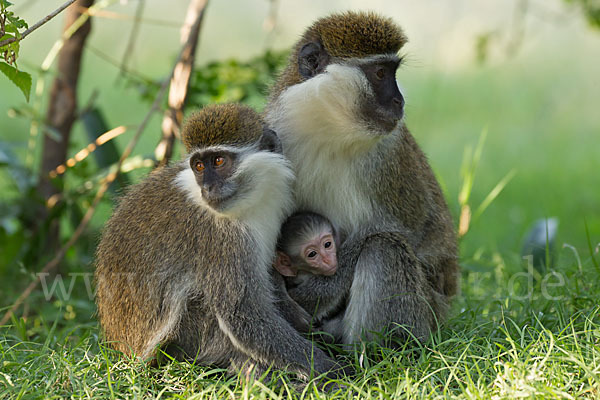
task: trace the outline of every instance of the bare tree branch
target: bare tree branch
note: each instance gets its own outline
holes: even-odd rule
[[[133,21],[138,19],[134,14],[134,16],[113,11],[104,10],[96,9],[91,12],[91,15],[97,18],[102,18],[116,20]],[[169,20],[164,19],[144,17],[145,18],[139,18],[140,22],[146,25],[154,25],[167,27],[174,28],[181,28],[181,23]]]
[[[122,62],[112,57],[96,47],[92,45],[87,45],[86,49],[102,60],[111,65],[119,69],[121,69]],[[132,70],[126,67],[123,71],[123,74],[132,77],[136,78],[144,82],[151,82],[154,80],[149,77],[136,70]]]
[[[280,0],[269,0],[269,8],[268,13],[263,22],[263,28],[266,33],[265,40],[265,48],[270,49],[272,45],[274,39],[278,24],[278,11],[280,4]]]
[[[162,124],[162,137],[155,150],[155,155],[160,165],[166,165],[172,156],[175,138],[179,137],[181,126],[183,119],[183,110],[188,90],[189,83],[193,69],[195,56],[201,24],[208,0],[191,0],[188,9],[185,22],[181,31],[181,42],[183,43],[182,56],[175,67],[169,91],[168,108],[164,116]]]
[[[41,20],[36,23],[21,34],[20,38],[15,37],[0,41],[0,47],[7,45],[16,41],[21,41],[31,33],[49,21],[77,0],[68,0],[67,2]]]
[[[89,17],[74,33],[66,38],[58,56],[58,71],[51,88],[46,116],[47,126],[58,134],[58,138],[45,134],[43,140],[42,158],[40,168],[40,178],[38,184],[38,191],[46,201],[62,192],[62,182],[49,180],[49,172],[65,162],[70,141],[71,129],[76,117],[77,103],[77,89],[84,46],[91,29],[91,21]],[[64,32],[69,32],[79,19],[93,4],[95,0],[77,0],[77,7],[67,10],[64,28]],[[54,252],[59,246],[59,221],[55,219],[50,222],[49,230],[44,247],[44,251]],[[39,221],[47,220],[48,212],[47,207],[40,207]]]

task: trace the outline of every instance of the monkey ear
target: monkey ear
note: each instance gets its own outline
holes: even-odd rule
[[[259,143],[259,147],[261,150],[265,150],[277,153],[282,153],[282,147],[281,142],[276,133],[272,130],[266,127],[265,127]]]
[[[320,43],[316,42],[309,42],[300,49],[298,57],[298,66],[300,75],[304,78],[308,79],[324,71],[329,61],[329,55]]]
[[[275,268],[282,276],[293,277],[297,275],[297,271],[293,268],[290,257],[286,254],[280,251],[276,251],[276,259],[274,265]]]

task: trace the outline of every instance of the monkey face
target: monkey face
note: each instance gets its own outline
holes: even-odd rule
[[[218,145],[205,148],[198,148],[190,155],[188,168],[181,171],[176,180],[177,186],[185,190],[189,199],[198,205],[224,217],[236,219],[248,218],[253,215],[252,210],[267,202],[279,200],[290,206],[291,200],[288,187],[294,177],[289,165],[289,161],[281,154],[282,150],[279,139],[273,130],[265,128],[255,142],[242,146]]]
[[[190,165],[195,176],[196,181],[200,188],[203,198],[210,207],[216,210],[221,210],[234,195],[237,189],[237,184],[231,178],[235,170],[235,166],[237,159],[236,153],[223,150],[211,150],[195,153],[190,159]]]
[[[401,61],[398,57],[394,56],[361,64],[360,68],[364,73],[371,86],[374,101],[363,101],[361,105],[361,109],[364,119],[379,128],[384,132],[388,132],[395,128],[399,120],[402,120],[404,109],[404,99],[398,88],[395,77],[397,69]]]
[[[303,81],[298,85],[303,87],[295,97],[289,92],[284,94],[284,99],[297,107],[302,105],[301,101],[302,97],[310,99],[311,104],[306,107],[312,110],[313,118],[322,121],[340,121],[344,126],[338,126],[336,130],[343,130],[347,136],[349,131],[367,132],[371,135],[385,135],[395,129],[404,114],[404,99],[398,87],[395,76],[402,59],[394,54],[384,54],[358,58],[336,58],[329,55],[324,47],[317,42],[309,42],[302,47],[298,54],[298,71]]]
[[[337,268],[337,262],[336,247],[333,232],[323,232],[310,241],[304,246],[301,249],[300,255],[306,266],[308,272],[319,275],[330,276],[336,272]]]
[[[288,247],[287,252],[281,251],[277,251],[274,267],[281,275],[290,277],[297,276],[298,272],[303,271],[316,275],[331,276],[337,271],[337,251],[335,235],[332,231],[319,232],[314,236],[308,239],[302,238],[302,243]]]

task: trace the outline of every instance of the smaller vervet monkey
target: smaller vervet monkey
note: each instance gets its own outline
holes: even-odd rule
[[[308,211],[302,211],[294,214],[287,219],[282,226],[277,244],[277,251],[274,267],[284,278],[281,284],[283,294],[278,296],[284,298],[289,296],[288,289],[293,293],[311,291],[312,277],[316,275],[327,277],[334,275],[338,268],[337,252],[341,244],[340,236],[332,222],[322,215]],[[299,298],[295,299],[291,297],[291,301],[297,303],[302,309],[312,313],[313,325],[332,335],[335,341],[340,341],[342,333],[341,320],[345,303],[345,296],[335,292],[335,296],[320,296],[316,308],[313,302],[308,303]],[[331,341],[324,337],[320,337],[325,341]]]
[[[294,176],[281,152],[281,146],[276,133],[265,127],[259,115],[248,107],[230,104],[208,106],[188,118],[184,126],[182,138],[189,155],[181,162],[158,169],[124,195],[106,225],[96,253],[96,276],[98,314],[105,338],[116,350],[148,360],[156,359],[159,346],[168,354],[178,359],[192,359],[202,365],[216,365],[234,372],[247,370],[261,373],[269,368],[287,369],[308,378],[312,373],[325,374],[327,378],[338,378],[337,363],[295,330],[284,318],[293,323],[297,313],[287,312],[286,300],[277,298],[271,277],[272,261],[280,226],[292,209],[290,186]]]

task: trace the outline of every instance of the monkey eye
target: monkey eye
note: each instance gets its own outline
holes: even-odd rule
[[[332,246],[332,242],[330,241],[328,241],[324,243],[324,247],[327,249],[331,247]]]
[[[203,171],[205,167],[204,168],[204,163],[200,161],[196,161],[194,165],[195,170],[199,172],[201,172]]]
[[[315,258],[317,256],[317,252],[313,250],[311,250],[307,255],[308,258],[311,259]]]
[[[215,166],[218,167],[222,166],[225,162],[225,158],[221,156],[219,156],[215,158],[214,163]]]
[[[375,72],[377,79],[382,80],[385,78],[386,73],[384,68],[382,67],[378,67]]]

